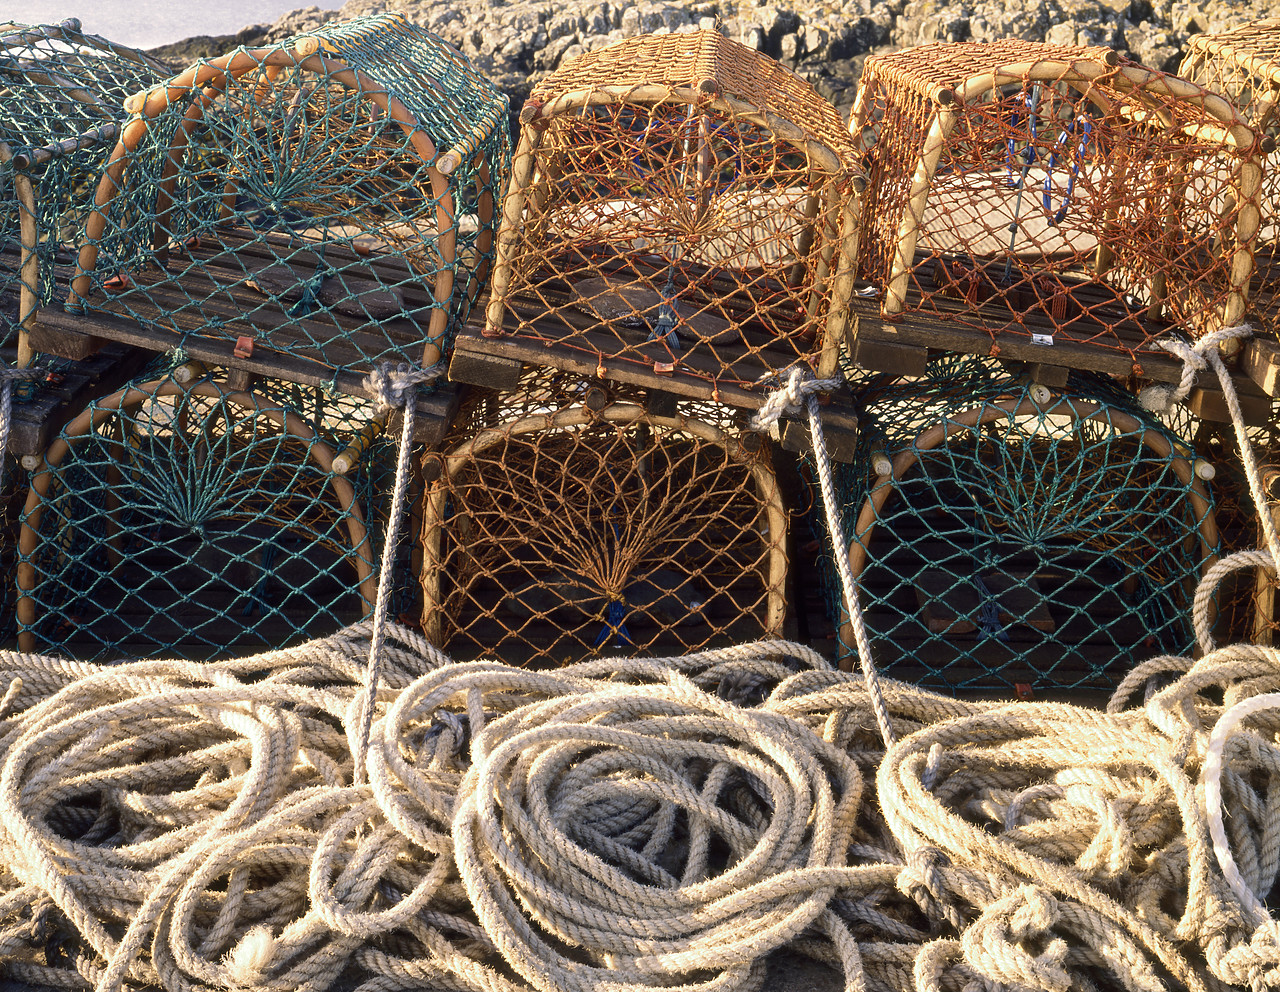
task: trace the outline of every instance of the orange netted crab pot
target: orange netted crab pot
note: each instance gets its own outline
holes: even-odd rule
[[[858,227],[852,145],[836,111],[797,75],[765,56],[710,31],[636,38],[580,56],[536,85],[521,115],[523,127],[500,227],[491,294],[483,332],[460,335],[452,375],[493,384],[484,359],[541,364],[667,389],[688,396],[714,396],[743,407],[758,406],[764,390],[755,385],[759,378],[805,359],[834,369],[850,293]]]
[[[1258,361],[1251,361],[1252,355],[1246,353],[1246,367],[1271,394],[1280,391],[1280,348],[1275,344],[1280,334],[1280,153],[1275,152],[1280,134],[1280,18],[1269,18],[1245,24],[1223,33],[1190,37],[1180,74],[1203,85],[1228,99],[1261,137],[1265,160],[1261,196],[1261,228],[1255,255],[1255,270],[1247,319],[1262,336],[1255,351]]]
[[[1014,40],[925,46],[868,58],[849,127],[868,170],[858,273],[878,291],[881,320],[861,321],[860,333],[902,343],[1110,372],[1170,376],[1172,364],[1151,345],[1174,329],[1192,338],[1238,322],[1245,313],[1257,229],[1261,163],[1260,139],[1229,102],[1194,83],[1148,69],[1099,47],[1058,46]]]

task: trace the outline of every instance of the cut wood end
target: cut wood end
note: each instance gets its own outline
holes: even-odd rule
[[[321,49],[321,43],[319,39],[312,37],[304,37],[297,40],[294,45],[294,52],[300,58],[306,58],[315,54]]]

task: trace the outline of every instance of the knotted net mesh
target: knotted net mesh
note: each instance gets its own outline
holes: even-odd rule
[[[1256,269],[1250,295],[1252,305],[1249,319],[1257,331],[1265,329],[1275,335],[1280,314],[1280,157],[1274,149],[1280,130],[1280,18],[1268,18],[1217,34],[1195,35],[1188,39],[1188,50],[1179,71],[1182,76],[1194,80],[1230,101],[1244,118],[1267,142],[1271,150],[1264,160],[1261,197],[1262,221],[1255,253]]]
[[[545,359],[564,368],[585,361],[604,370],[620,365],[750,387],[764,371],[781,369],[821,350],[831,320],[843,320],[855,241],[852,147],[836,113],[807,83],[770,59],[711,31],[636,38],[580,57],[537,84],[522,114],[524,127],[505,213],[485,334],[553,345]]]
[[[1226,103],[1209,98],[1200,86],[1126,62],[1109,50],[1007,40],[988,44],[943,44],[869,57],[851,124],[862,149],[869,180],[864,206],[859,274],[883,289],[884,314],[942,318],[965,329],[975,354],[1010,338],[1057,346],[1054,363],[1106,369],[1097,353],[1139,364],[1145,348],[1175,324],[1195,336],[1241,320],[1250,277],[1260,166],[1256,137]]]
[[[510,168],[506,99],[455,50],[399,15],[384,14],[329,25],[310,35],[259,50],[238,49],[218,59],[203,60],[131,104],[118,155],[97,188],[101,209],[88,222],[68,308],[85,306],[171,332],[229,341],[251,354],[267,349],[322,377],[326,370],[366,369],[384,360],[435,363],[487,280],[492,245],[494,205]],[[111,337],[113,324],[108,318],[94,331]]]
[[[68,19],[57,25],[0,24],[0,144],[8,148],[0,150],[0,304],[7,319],[16,319],[22,275],[19,251],[22,218],[32,206],[22,202],[14,178],[23,176],[33,187],[37,277],[28,288],[42,302],[53,300],[55,266],[67,266],[70,250],[82,228],[98,174],[115,141],[125,99],[133,92],[153,85],[170,73],[170,68],[143,53],[84,32],[78,19]]]
[[[759,435],[741,429],[712,405],[684,404],[660,413],[646,408],[642,393],[608,393],[579,376],[542,372],[529,375],[519,391],[478,396],[438,455],[430,457],[422,512],[423,626],[432,642],[460,658],[490,653],[512,664],[530,660],[562,662],[604,654],[675,653],[782,633],[785,610],[787,517],[766,444]]]
[[[20,643],[86,658],[157,654],[180,650],[194,657],[224,656],[326,633],[361,618],[371,606],[381,538],[377,516],[393,459],[370,449],[347,476],[332,472],[333,455],[369,422],[369,405],[349,398],[289,397],[296,387],[269,383],[262,391],[238,392],[207,376],[184,386],[167,377],[133,384],[92,404],[65,428],[32,478],[19,531],[17,598]]]
[[[935,361],[924,379],[872,382],[858,399],[865,409],[860,458],[837,469],[843,522],[877,663],[890,674],[937,688],[1010,687],[1022,682],[1041,689],[1110,688],[1141,658],[1188,651],[1194,642],[1189,609],[1201,570],[1216,559],[1219,542],[1212,497],[1194,473],[1190,451],[1179,437],[1142,412],[1132,397],[1108,380],[1081,372],[1058,393],[1011,376],[993,361],[952,357]],[[855,650],[830,560],[825,563],[829,605],[840,626],[839,652],[848,659]]]

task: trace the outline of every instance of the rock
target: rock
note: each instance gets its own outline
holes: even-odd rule
[[[548,22],[546,26],[548,41],[552,42],[564,38],[570,38],[575,40],[585,24],[583,17],[578,13],[570,11],[564,11],[552,17]]]
[[[1280,0],[1049,0],[1031,6],[1020,0],[636,0],[350,0],[338,13],[308,6],[288,13],[271,25],[255,25],[228,37],[190,39],[155,51],[181,67],[197,57],[221,55],[237,45],[255,46],[313,29],[332,18],[398,9],[463,51],[510,96],[517,111],[532,87],[548,73],[581,54],[645,33],[715,30],[788,63],[846,115],[867,54],[890,47],[970,40],[988,42],[1010,37],[1055,43],[1109,45],[1158,70],[1177,70],[1191,34],[1223,30],[1249,19],[1280,15]]]
[[[1181,53],[1172,32],[1154,27],[1151,22],[1145,20],[1137,25],[1126,22],[1124,28],[1125,45],[1131,57],[1136,61],[1150,68],[1168,72],[1177,72],[1181,59]]]
[[[558,67],[564,60],[565,53],[572,48],[577,48],[581,53],[581,46],[577,44],[577,37],[573,36],[559,36],[534,52],[533,57],[533,64],[536,69],[552,70]]]
[[[797,35],[793,33],[782,36],[779,48],[779,60],[786,64],[794,66],[803,52]]]
[[[285,13],[271,26],[266,35],[266,42],[271,43],[283,40],[298,34],[302,34],[316,29],[331,21],[339,18],[340,14],[338,10],[323,10],[315,5]]]

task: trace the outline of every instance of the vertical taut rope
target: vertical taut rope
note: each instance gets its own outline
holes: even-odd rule
[[[860,663],[881,737],[887,747],[893,746],[895,740],[872,657],[870,642],[859,603],[855,581],[849,564],[847,547],[834,491],[830,463],[825,444],[817,393],[831,390],[842,384],[842,379],[816,379],[808,369],[793,368],[786,385],[770,394],[751,422],[752,428],[761,429],[776,424],[784,412],[798,412],[802,398],[806,403],[813,446],[829,536],[833,546],[833,554],[840,576],[846,608],[851,618]]]
[[[445,373],[444,365],[437,365],[425,370],[413,370],[406,363],[396,366],[386,363],[370,373],[364,385],[380,403],[380,413],[385,416],[394,408],[403,408],[403,422],[394,487],[382,556],[377,595],[373,610],[368,668],[365,690],[359,698],[359,736],[354,748],[354,783],[361,786],[366,780],[365,762],[372,727],[377,688],[381,677],[381,660],[390,595],[391,574],[394,567],[394,553],[399,541],[409,477],[410,451],[413,440],[417,386],[436,380]]]

